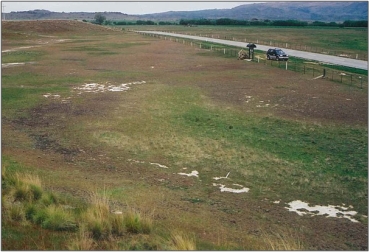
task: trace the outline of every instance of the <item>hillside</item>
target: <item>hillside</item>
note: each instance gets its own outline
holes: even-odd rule
[[[259,19],[282,20],[292,19],[310,21],[318,21],[335,22],[349,20],[368,20],[368,2],[270,2],[268,3],[258,3],[241,5],[232,9],[191,11],[171,12],[144,15],[142,16],[148,19],[180,19],[203,18],[211,19],[222,18],[228,18],[244,20]]]
[[[368,2],[363,1],[361,2],[272,2],[264,3],[246,4],[230,9],[211,9],[195,11],[173,11],[141,15],[130,15],[119,12],[102,12],[108,20],[139,20],[137,19],[147,20],[177,21],[181,19],[198,19],[202,18],[207,19],[230,18],[244,20],[258,19],[281,20],[294,19],[298,20],[311,21],[340,22],[347,20],[368,20]],[[53,12],[45,10],[34,10],[28,11],[6,13],[6,19],[15,20],[44,19],[83,19],[90,20],[94,19],[95,13],[91,12]]]

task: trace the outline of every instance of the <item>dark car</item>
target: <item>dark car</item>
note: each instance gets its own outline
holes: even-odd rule
[[[266,56],[268,60],[282,60],[287,61],[289,58],[289,56],[282,50],[278,48],[274,48],[276,49],[269,49],[266,54]]]

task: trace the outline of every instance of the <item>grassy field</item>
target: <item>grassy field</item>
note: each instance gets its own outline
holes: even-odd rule
[[[289,44],[288,48],[299,50],[306,50],[314,52],[330,52],[329,54],[359,54],[362,60],[367,60],[368,54],[368,29],[364,28],[303,27],[273,27],[253,26],[249,27],[231,26],[199,26],[195,27],[175,26],[170,26],[120,26],[125,29],[146,30],[157,30],[169,32],[185,33],[190,35],[205,36],[223,39],[229,39],[239,41],[244,41],[250,43],[270,44],[275,47],[285,48],[287,43]]]
[[[8,22],[3,25],[3,50],[15,49],[3,53],[3,63],[26,63],[2,68],[2,248],[8,250],[288,250],[368,250],[368,98],[366,90],[355,89],[324,79],[313,80],[310,76],[252,62],[240,61],[197,48],[144,36],[125,30],[112,30],[79,22],[45,21],[40,23]],[[317,215],[320,211],[301,210],[299,214],[288,210],[290,203],[298,200],[323,207],[335,206],[340,211],[335,217]],[[28,39],[27,32],[32,34],[34,40]],[[245,31],[235,30],[235,35]],[[13,46],[15,39],[20,45]]]

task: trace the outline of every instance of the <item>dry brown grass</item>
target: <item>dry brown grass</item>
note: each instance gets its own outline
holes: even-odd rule
[[[282,250],[286,251],[299,250],[305,250],[305,248],[301,238],[300,237],[298,233],[293,233],[293,231],[291,230],[280,230],[280,232],[272,232],[268,234],[267,232],[263,231],[262,234],[263,239],[267,245],[268,245],[266,249],[269,250]]]
[[[196,250],[196,247],[195,238],[190,235],[184,233],[179,231],[172,231],[171,234],[170,241],[169,250]]]
[[[94,249],[96,246],[96,241],[92,238],[91,233],[87,231],[83,228],[82,227],[76,235],[75,239],[74,239],[71,241],[69,243],[67,247],[70,250],[80,250],[84,251],[89,250],[94,250]]]

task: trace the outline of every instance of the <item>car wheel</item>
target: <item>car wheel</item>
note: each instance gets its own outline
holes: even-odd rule
[[[278,56],[276,56],[276,60],[279,61],[280,60]]]

